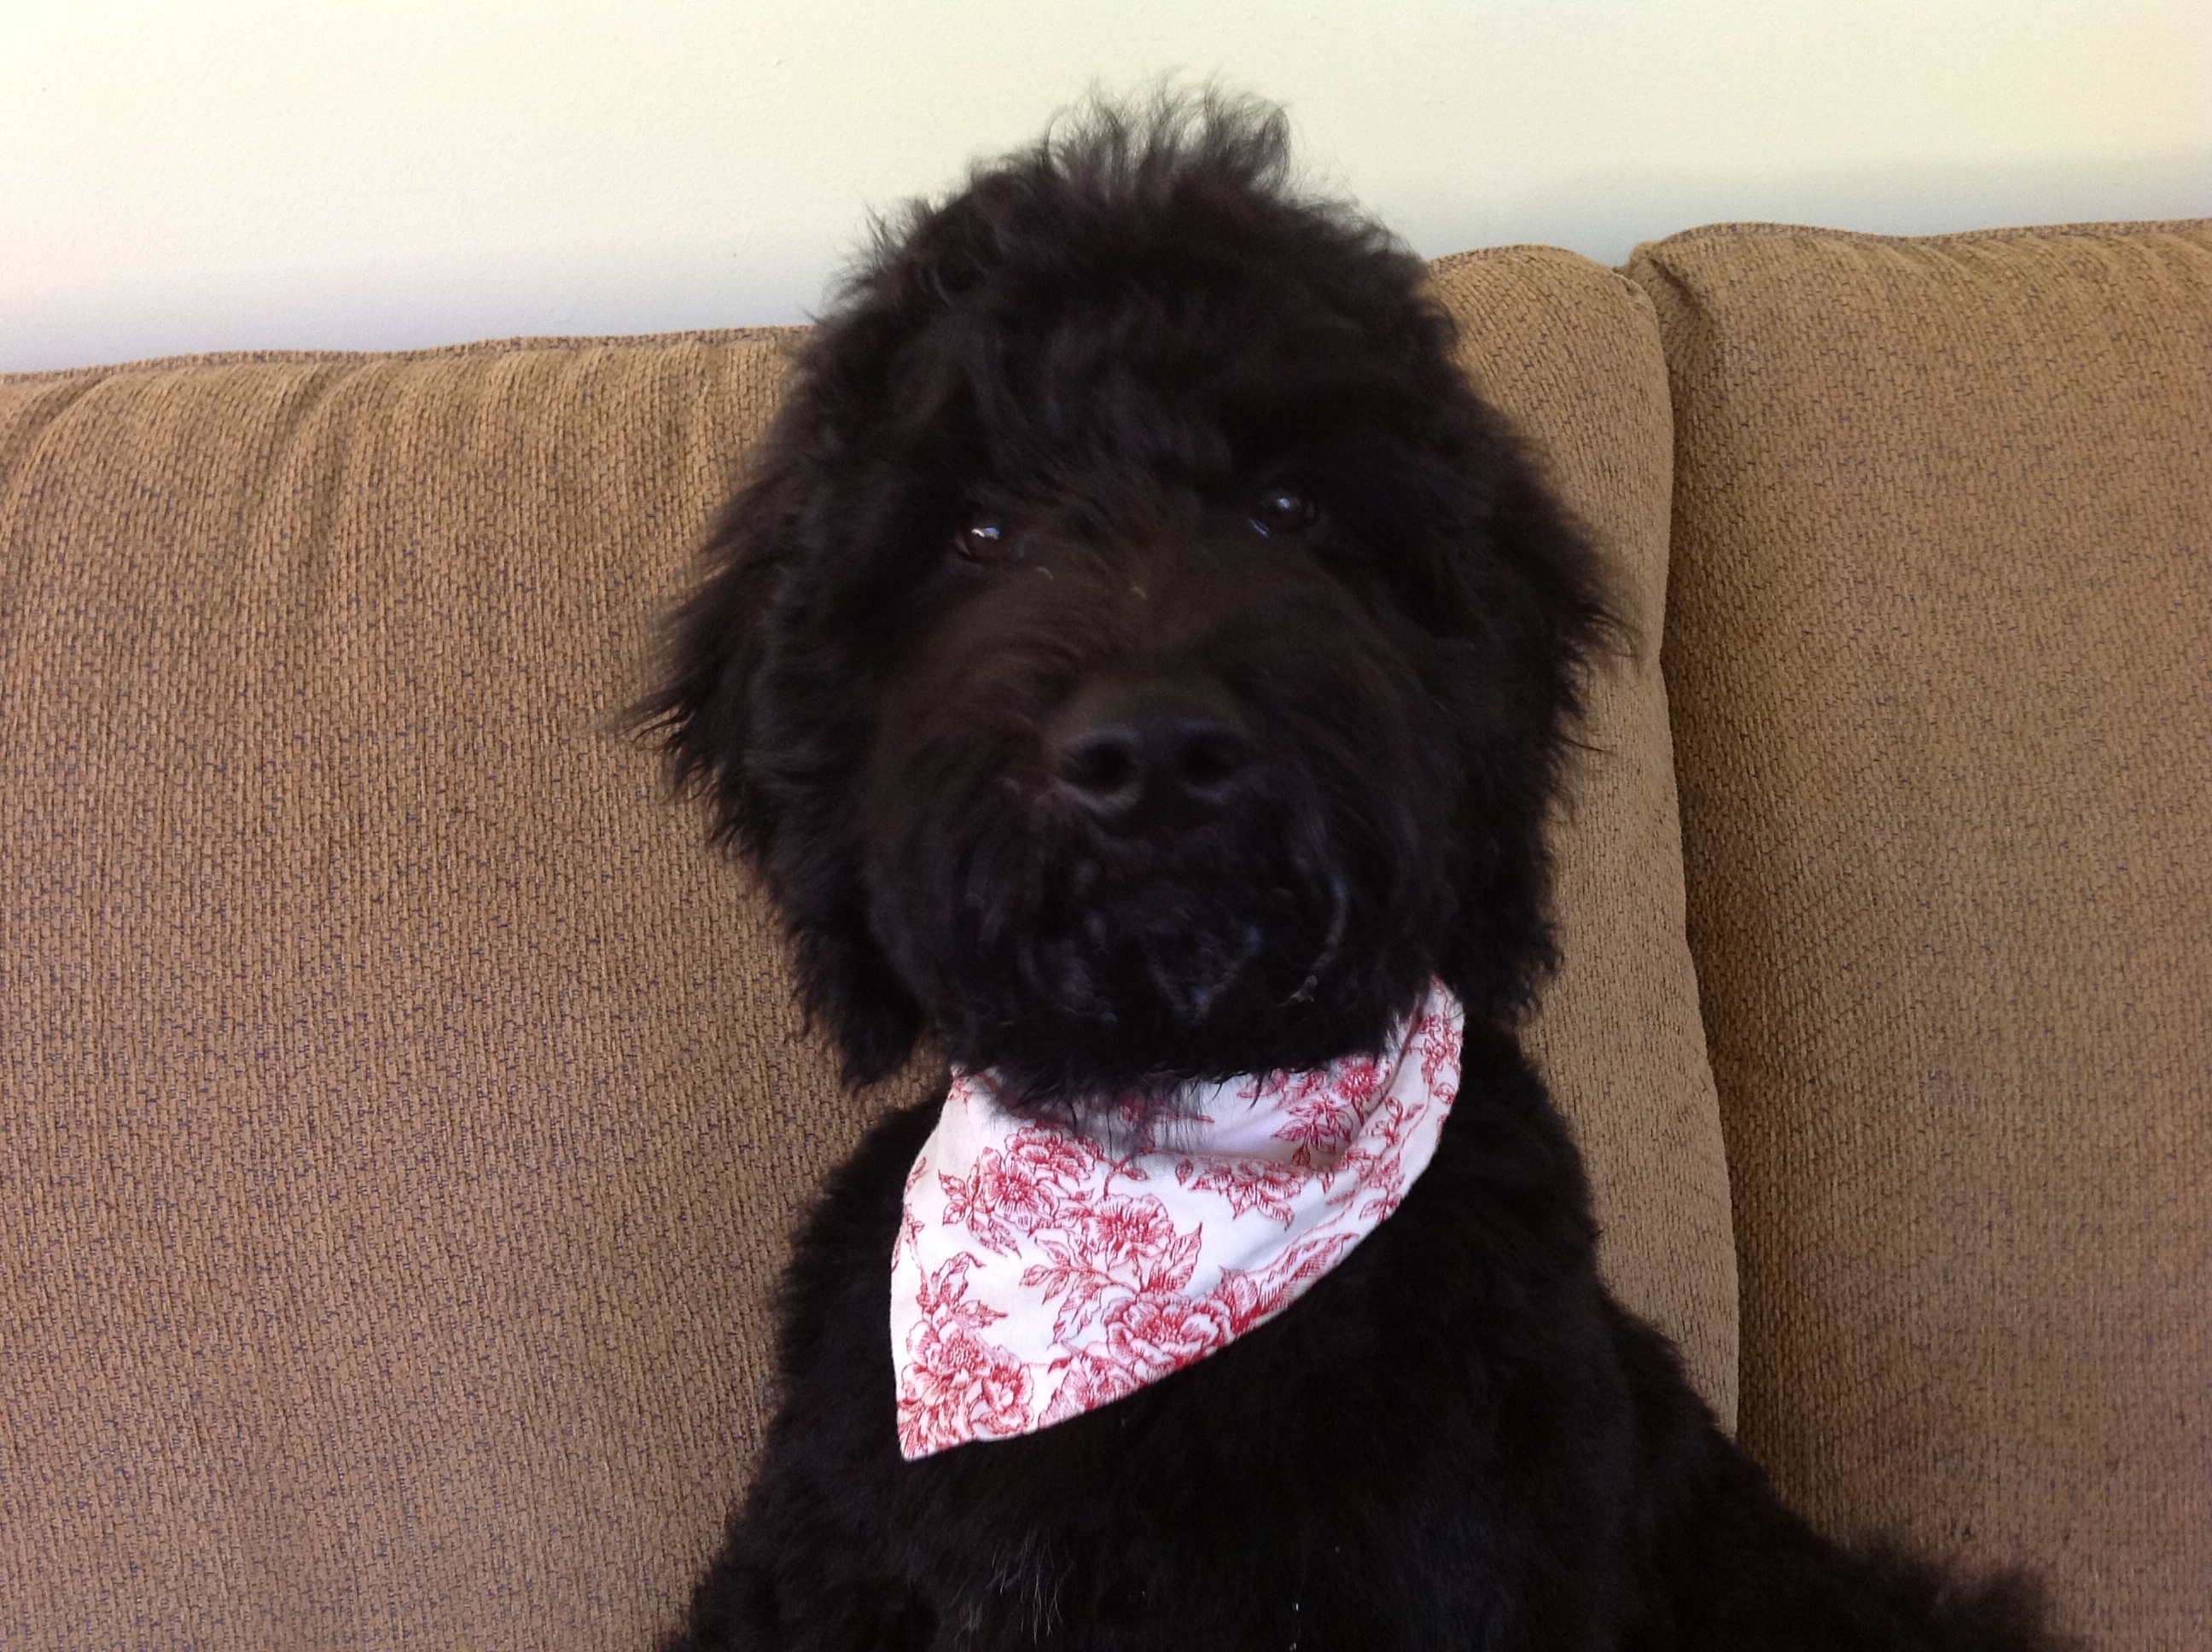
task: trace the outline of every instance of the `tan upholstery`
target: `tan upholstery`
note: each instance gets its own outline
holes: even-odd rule
[[[1940,1547],[2046,1561],[2068,1611],[2115,1652],[2212,1646],[2212,224],[2083,228],[1902,241],[1754,226],[1693,232],[1640,250],[1628,270],[1655,298],[1670,361],[1678,440],[1672,595],[1665,657],[1682,781],[1690,926],[1727,1127],[1742,1283],[1741,1436],[1793,1498],[1835,1527],[1887,1523]]]
[[[1550,248],[1519,247],[1449,258],[1435,266],[1439,292],[1462,325],[1466,367],[1480,390],[1530,433],[1560,495],[1613,560],[1632,649],[1593,682],[1583,744],[1558,825],[1557,913],[1564,963],[1530,1031],[1529,1044],[1577,1133],[1592,1175],[1608,1280],[1623,1300],[1678,1339],[1701,1392],[1731,1424],[1735,1408],[1736,1291],[1727,1169],[1684,927],[1674,774],[1658,650],[1665,604],[1672,458],[1669,410],[1652,307],[1639,289],[1577,256]]]
[[[6,975],[0,1223],[11,1271],[0,1380],[11,1429],[0,1450],[0,1643],[38,1647],[639,1646],[711,1536],[758,1423],[762,1300],[795,1200],[862,1118],[797,1036],[763,916],[659,800],[653,762],[605,727],[635,679],[649,618],[682,574],[682,550],[778,383],[774,340],[736,337],[656,346],[495,348],[396,358],[275,359],[65,376],[6,386],[4,701],[0,701],[0,969]]]
[[[0,380],[0,1643],[13,1648],[640,1647],[672,1619],[750,1460],[761,1418],[768,1291],[795,1206],[886,1098],[845,1099],[795,1023],[768,916],[609,719],[641,686],[653,620],[685,577],[687,549],[772,403],[780,368],[774,337],[732,333],[658,340],[526,342],[400,356],[248,356]],[[1719,1139],[1686,953],[1656,644],[1668,469],[1663,372],[1649,306],[1620,277],[1567,255],[1524,249],[1459,262],[1443,272],[1479,377],[1543,439],[1570,498],[1631,565],[1647,656],[1606,685],[1563,854],[1570,959],[1540,1043],[1595,1160],[1615,1277],[1688,1341],[1698,1376],[1724,1406],[1733,1385],[1733,1282]]]

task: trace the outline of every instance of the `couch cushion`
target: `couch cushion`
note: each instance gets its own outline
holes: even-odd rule
[[[1623,1301],[1677,1339],[1696,1384],[1727,1424],[1735,1418],[1736,1292],[1728,1170],[1685,929],[1673,753],[1658,654],[1667,593],[1672,428],[1653,313],[1644,295],[1586,259],[1553,248],[1516,247],[1459,255],[1435,264],[1438,292],[1463,327],[1462,360],[1477,387],[1528,433],[1563,498],[1612,557],[1620,585],[1618,610],[1633,634],[1628,653],[1592,682],[1587,726],[1555,827],[1558,925],[1563,965],[1529,1030],[1528,1044],[1579,1139],[1591,1176],[1607,1278]]]
[[[1658,303],[1678,421],[1674,583],[1665,655],[1682,788],[1691,927],[1728,1131],[1743,1289],[1742,1436],[1791,1496],[1833,1526],[1899,1525],[1936,1546],[2047,1564],[2069,1609],[2112,1647],[2192,1649],[2212,1641],[2212,226],[2085,226],[1905,240],[1755,225],[1698,231],[1640,249],[1628,270]]]
[[[776,393],[779,340],[740,332],[657,340],[526,342],[396,356],[234,356],[0,382],[0,1236],[13,1276],[0,1304],[0,1643],[27,1647],[640,1646],[673,1620],[759,1437],[769,1287],[797,1203],[888,1098],[844,1098],[793,1013],[769,914],[660,795],[653,760],[610,721],[643,684],[655,617],[688,574],[686,551]],[[1664,714],[1650,650],[1601,690],[1592,765],[1561,850],[1570,960],[1540,1036],[1593,1156],[1623,1289],[1684,1334],[1695,1367],[1724,1404],[1733,1376],[1732,1287],[1717,1131],[1684,945]],[[1524,252],[1464,260],[1441,273],[1486,385],[1544,438],[1574,503],[1634,566],[1635,602],[1655,641],[1668,477],[1663,372],[1649,306],[1619,276],[1565,254]]]
[[[15,380],[4,396],[0,664],[0,972],[10,985],[1,1044],[0,1232],[31,1272],[6,1296],[0,1522],[18,1585],[0,1591],[0,1643],[35,1646],[643,1645],[714,1528],[760,1420],[761,1309],[797,1200],[862,1118],[794,1023],[765,916],[658,799],[652,758],[610,732],[691,537],[780,379],[773,337],[731,336],[660,344],[490,348],[408,356],[233,359]]]

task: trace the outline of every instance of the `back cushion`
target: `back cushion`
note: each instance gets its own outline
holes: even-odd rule
[[[0,1298],[0,1644],[43,1648],[641,1647],[667,1620],[758,1435],[768,1354],[763,1309],[799,1201],[866,1115],[796,1023],[768,915],[663,801],[653,758],[614,732],[691,539],[776,396],[778,340],[729,336],[663,343],[485,348],[409,356],[240,359],[27,379],[0,386],[0,709],[1,1243],[28,1269]]]
[[[1568,252],[1517,246],[1443,259],[1434,268],[1438,293],[1462,326],[1462,361],[1478,390],[1518,422],[1559,493],[1611,560],[1627,647],[1589,682],[1589,714],[1554,824],[1557,920],[1563,967],[1546,993],[1527,1040],[1579,1140],[1591,1178],[1607,1279],[1621,1300],[1677,1339],[1694,1382],[1727,1424],[1735,1420],[1736,1291],[1727,1164],[1685,930],[1674,758],[1659,659],[1667,596],[1673,432],[1655,319],[1648,298],[1621,278]]]
[[[0,381],[0,1644],[27,1648],[641,1647],[672,1623],[752,1458],[767,1402],[769,1296],[794,1212],[879,1108],[919,1093],[927,1072],[854,1099],[797,1023],[770,914],[662,796],[655,761],[613,723],[647,682],[656,618],[689,576],[689,550],[774,404],[786,340],[728,333],[660,340],[545,341],[403,355],[231,357]],[[1541,440],[1572,502],[1620,554],[1647,647],[1600,685],[1593,765],[1561,842],[1569,963],[1539,1036],[1595,1161],[1615,1278],[1677,1333],[1720,1404],[1734,1382],[1733,1289],[1718,1128],[1681,932],[1671,774],[1655,659],[1668,488],[1664,372],[1650,307],[1620,276],[1565,254],[1517,252],[1465,260],[1440,274],[1484,385]]]
[[[1669,360],[1678,433],[1674,584],[1665,656],[1682,789],[1691,926],[1727,1127],[1742,1275],[1741,1436],[1793,1497],[1834,1527],[1900,1527],[1936,1547],[2045,1565],[2069,1613],[2112,1648],[2184,1649],[2212,1637],[2212,230],[2199,225],[2066,228],[1905,241],[1757,226],[1698,231],[1641,249],[1629,271],[1656,299]]]

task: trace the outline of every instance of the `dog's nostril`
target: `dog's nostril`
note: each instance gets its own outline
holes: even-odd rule
[[[1179,766],[1180,779],[1188,788],[1200,795],[1212,796],[1231,787],[1250,764],[1253,755],[1250,746],[1240,735],[1224,728],[1208,726],[1184,730]]]
[[[1079,695],[1059,720],[1048,739],[1052,772],[1062,792],[1097,817],[1121,823],[1212,811],[1230,802],[1256,762],[1254,748],[1231,708],[1214,695],[1155,684],[1100,686]]]
[[[1097,803],[1109,803],[1127,794],[1132,802],[1140,782],[1140,762],[1127,740],[1117,731],[1065,743],[1059,756],[1058,777],[1072,790]]]

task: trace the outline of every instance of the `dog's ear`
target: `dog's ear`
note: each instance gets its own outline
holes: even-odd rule
[[[867,714],[854,691],[859,673],[793,618],[825,553],[827,507],[819,471],[793,459],[801,408],[789,408],[756,454],[751,477],[726,505],[707,538],[702,581],[672,616],[667,629],[663,684],[633,711],[636,724],[661,740],[677,789],[706,799],[714,841],[734,847],[760,875],[793,943],[800,1000],[810,1018],[825,1023],[840,1048],[845,1083],[861,1086],[893,1073],[912,1052],[924,1018],[875,942],[868,920],[857,795]]]
[[[737,844],[754,861],[773,834],[775,810],[752,779],[755,766],[748,762],[752,688],[764,645],[764,616],[787,558],[777,553],[788,531],[780,500],[791,488],[772,475],[757,475],[727,502],[707,537],[701,559],[705,576],[664,625],[661,684],[631,711],[633,722],[662,744],[677,790],[705,797],[710,810],[712,835],[717,842]]]
[[[1469,757],[1473,829],[1466,883],[1438,972],[1474,1014],[1507,1023],[1528,1011],[1558,961],[1550,918],[1551,866],[1547,829],[1582,714],[1586,674],[1627,644],[1602,557],[1548,489],[1538,464],[1494,410],[1480,406],[1469,471],[1480,504],[1472,535],[1477,554],[1459,559],[1478,664],[1464,674],[1463,726],[1477,735]]]

